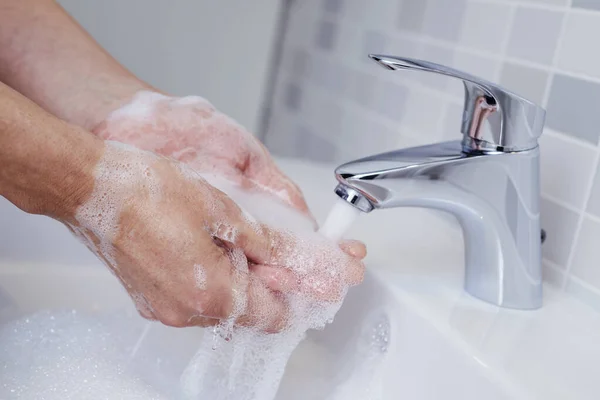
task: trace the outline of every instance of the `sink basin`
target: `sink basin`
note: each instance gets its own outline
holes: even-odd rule
[[[564,294],[547,287],[544,308],[536,311],[520,311],[501,309],[472,298],[463,292],[463,246],[459,225],[445,215],[418,209],[381,210],[360,218],[347,236],[365,241],[369,249],[365,282],[350,291],[334,322],[322,331],[312,331],[290,359],[277,399],[365,399],[377,392],[381,399],[595,399],[600,391],[599,373],[600,347],[596,340],[600,319],[597,313]],[[168,328],[139,318],[129,298],[116,279],[59,224],[42,217],[25,215],[0,198],[1,226],[12,228],[0,232],[0,323],[43,309],[68,309],[77,308],[78,312],[113,317],[112,328],[120,318],[127,318],[127,328],[114,334],[127,350],[140,345],[136,357],[146,358],[145,370],[136,372],[159,390],[177,378],[194,353],[203,334],[213,334],[210,330]],[[295,160],[279,160],[281,167],[304,189],[308,202],[318,219],[323,220],[334,201],[332,166],[309,165]],[[0,398],[12,398],[3,389],[0,383]],[[148,335],[139,343],[140,334],[149,326]]]

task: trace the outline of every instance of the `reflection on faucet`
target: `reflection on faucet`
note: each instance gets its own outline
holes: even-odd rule
[[[463,141],[440,143],[381,154],[346,163],[335,170],[339,183],[335,194],[365,212],[392,207],[423,207],[441,210],[451,213],[458,219],[464,231],[466,268],[465,279],[466,291],[476,297],[499,306],[520,309],[534,309],[542,306],[542,288],[539,201],[539,150],[536,142],[542,130],[544,111],[533,104],[488,82],[448,69],[431,63],[380,56],[372,56],[377,61],[385,60],[386,66],[399,59],[405,69],[416,63],[421,69],[470,80],[464,86],[467,94],[463,123]],[[501,111],[501,118],[490,136],[483,138],[481,127],[488,115],[493,115],[496,110]],[[496,106],[481,108],[467,102],[481,96],[469,96],[474,87],[485,94],[488,103]],[[534,119],[522,118],[534,115]]]

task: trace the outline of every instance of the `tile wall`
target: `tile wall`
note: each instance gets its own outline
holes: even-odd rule
[[[463,90],[459,82],[428,74],[386,71],[367,59],[367,53],[380,53],[420,58],[448,65],[494,81],[544,106],[548,112],[545,132],[540,141],[542,156],[542,222],[549,235],[543,247],[545,278],[557,287],[571,292],[600,310],[600,176],[598,172],[600,125],[600,0],[293,0],[290,6],[282,60],[275,88],[273,111],[264,140],[273,153],[327,162],[339,162],[391,149],[459,138]]]

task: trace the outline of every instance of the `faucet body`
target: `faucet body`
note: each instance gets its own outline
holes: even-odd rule
[[[449,212],[457,218],[463,229],[465,252],[465,288],[468,293],[487,302],[508,308],[527,309],[539,308],[542,303],[541,247],[539,209],[539,148],[515,153],[502,153],[471,155],[464,153],[460,140],[395,151],[361,159],[339,166],[335,172],[339,183],[336,193],[344,199],[364,199],[368,201],[356,206],[366,211],[398,207],[425,207]]]
[[[492,83],[457,70],[425,61],[391,56],[371,55],[370,57],[388,70],[410,70],[430,72],[461,79],[465,88],[465,102],[461,127],[462,141],[447,142],[394,151],[364,158],[341,165],[335,170],[339,184],[336,189],[337,195],[364,212],[395,207],[424,207],[445,211],[454,215],[462,226],[465,246],[465,290],[480,299],[499,306],[518,309],[536,309],[542,306],[541,231],[539,210],[540,194],[539,148],[537,140],[542,132],[546,112],[535,104]]]

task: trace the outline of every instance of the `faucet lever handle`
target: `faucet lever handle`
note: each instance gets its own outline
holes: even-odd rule
[[[528,150],[536,147],[538,138],[542,133],[545,117],[545,110],[538,105],[516,94],[493,83],[461,71],[442,65],[426,61],[402,57],[370,54],[369,57],[387,69],[394,70],[412,70],[430,72],[457,78],[462,80],[465,88],[465,98],[461,130],[463,134],[463,149],[468,152],[510,152]],[[489,121],[489,134],[483,129],[485,120]]]

